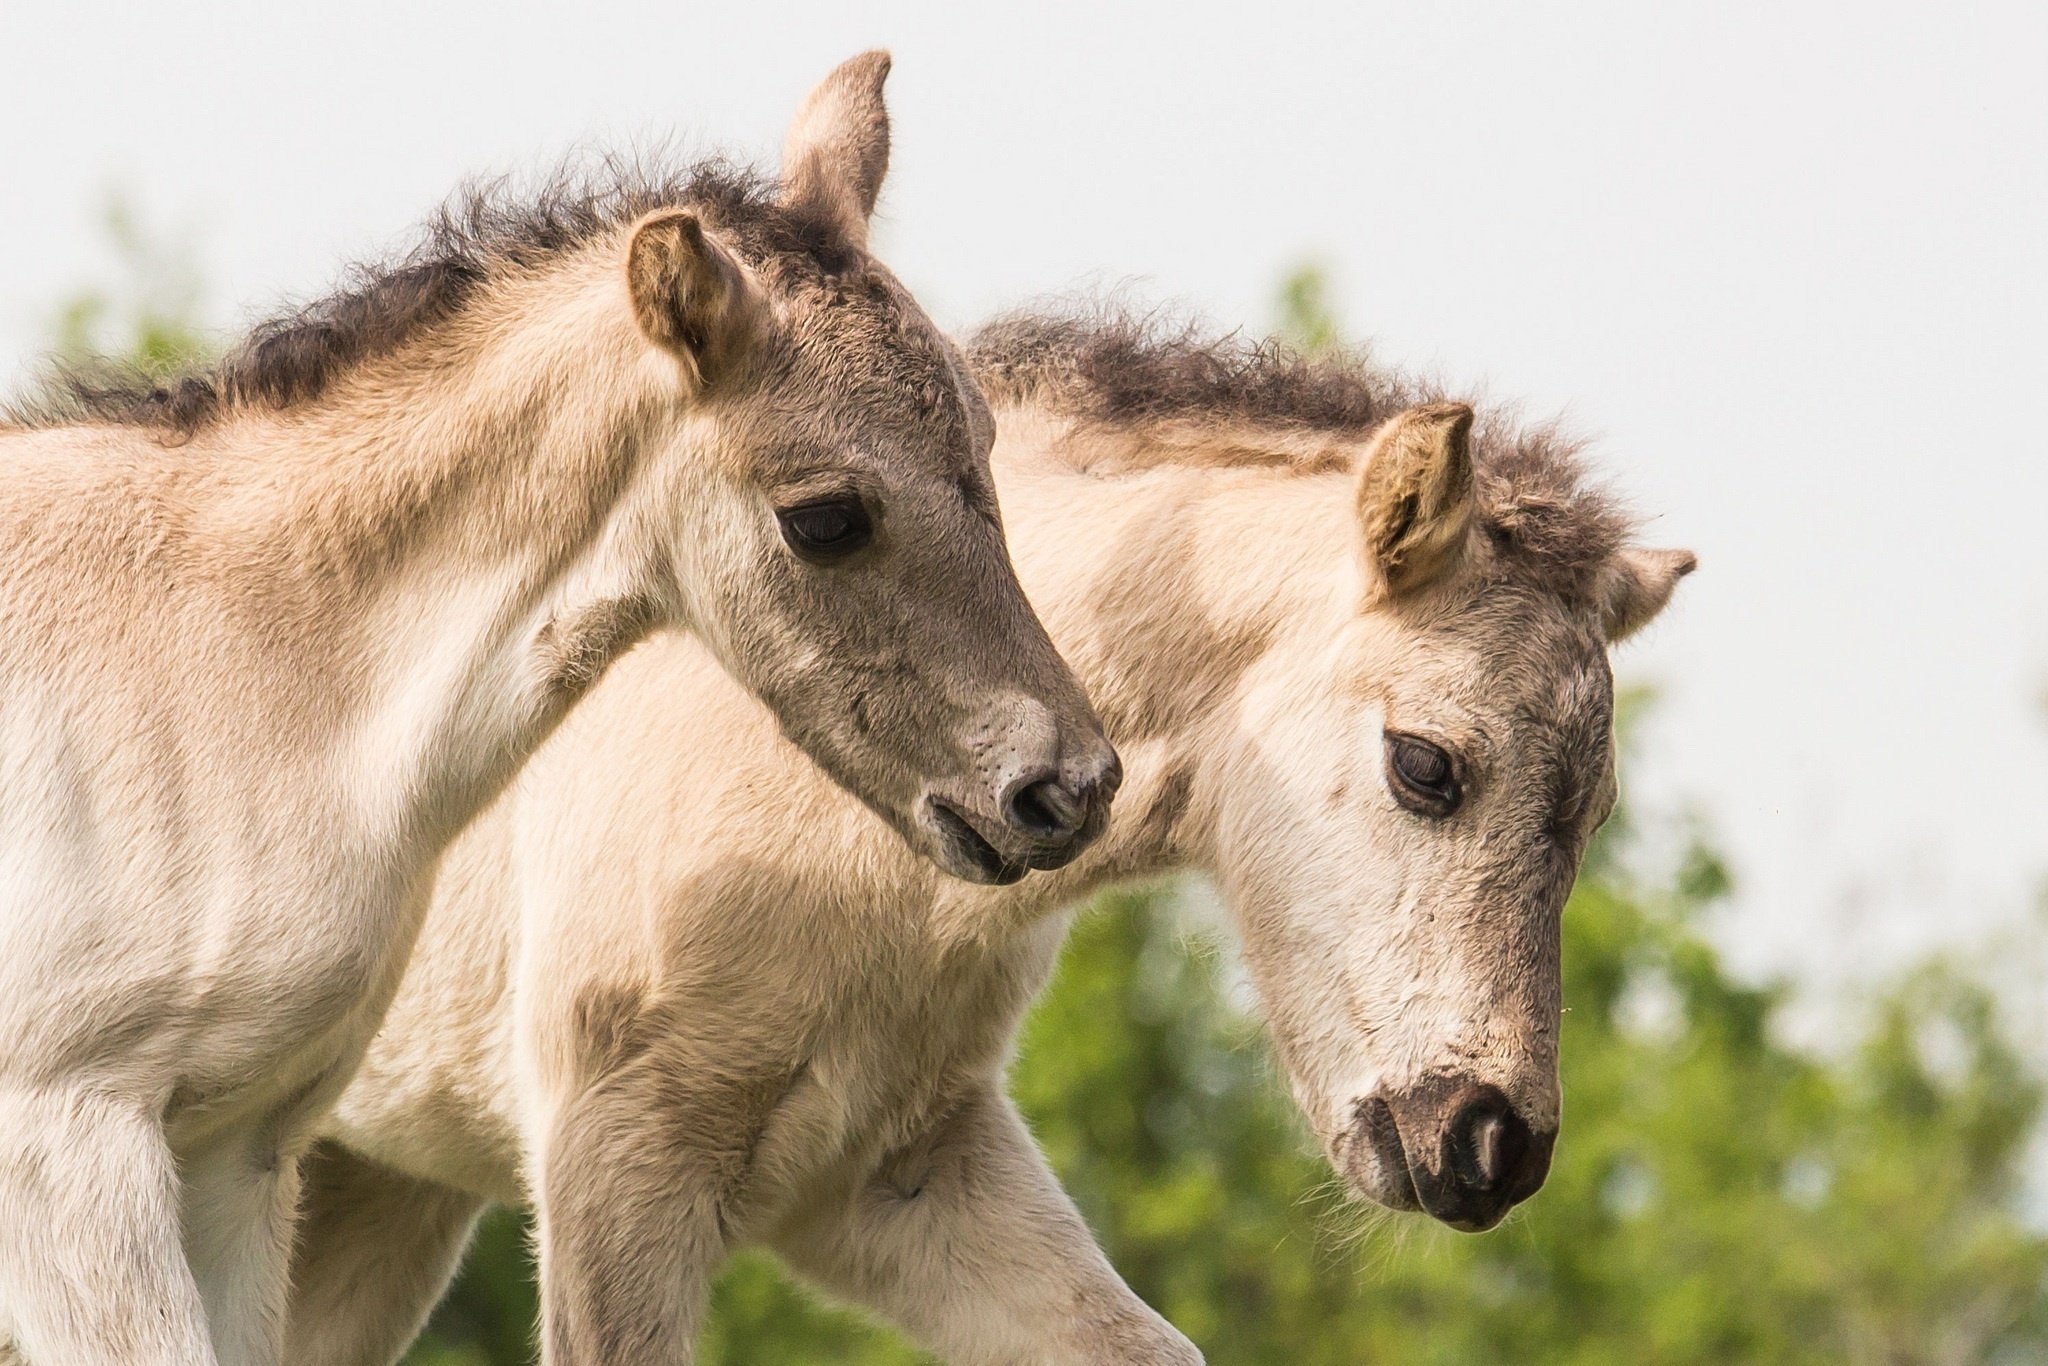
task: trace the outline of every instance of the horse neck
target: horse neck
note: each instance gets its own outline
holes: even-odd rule
[[[620,288],[591,262],[567,260],[559,269],[500,286],[396,354],[368,361],[303,408],[275,414],[241,412],[213,437],[193,543],[209,570],[261,610],[267,635],[289,638],[344,682],[331,740],[381,836],[440,842],[489,798],[602,666],[651,626],[676,615],[652,509],[672,475],[641,458],[669,409],[659,398],[662,376],[633,332]]]
[[[1333,640],[1362,592],[1350,480],[1341,474],[1307,474],[1269,465],[1222,466],[1190,460],[1096,475],[1078,455],[1088,439],[1044,414],[1028,410],[1000,413],[996,464],[1008,536],[1022,583],[1061,652],[1077,672],[1123,759],[1126,775],[1109,828],[1093,849],[1067,870],[980,895],[1000,899],[996,919],[1016,926],[1106,885],[1187,870],[1211,872],[1222,772],[1245,741],[1239,706],[1247,674],[1283,639]]]

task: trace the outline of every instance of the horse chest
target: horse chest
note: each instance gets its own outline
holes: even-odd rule
[[[0,892],[0,1020],[19,1020],[21,1049],[1,1062],[37,1073],[46,1084],[86,1084],[163,1104],[204,1128],[247,1112],[262,1112],[310,1086],[360,1049],[390,996],[411,941],[412,899],[390,877],[343,864],[312,842],[242,838],[203,837],[164,821],[141,831],[90,819],[94,794],[80,786],[73,802],[44,805],[35,828],[9,821],[0,848],[8,873]],[[108,846],[149,856],[107,857]]]
[[[934,1121],[965,1079],[981,1076],[999,1063],[1032,995],[1042,983],[1035,952],[996,952],[965,963],[937,957],[923,972],[870,983],[844,999],[815,1029],[822,1046],[812,1066],[837,1095],[853,1145],[890,1147],[908,1141]]]

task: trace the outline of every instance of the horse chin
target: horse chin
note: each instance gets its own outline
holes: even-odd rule
[[[1031,868],[1029,864],[1008,857],[978,831],[965,815],[950,805],[934,798],[926,801],[920,816],[919,826],[930,857],[952,876],[974,883],[1003,886],[1011,885],[1021,880]]]
[[[1346,1181],[1353,1194],[1373,1204],[1394,1212],[1406,1214],[1421,1214],[1426,1212],[1417,1195],[1412,1181],[1403,1170],[1385,1176],[1376,1171],[1368,1176],[1352,1173],[1346,1173]]]
[[[1393,1129],[1389,1126],[1347,1130],[1328,1145],[1331,1159],[1353,1193],[1375,1204],[1399,1213],[1421,1213],[1426,1212],[1399,1142],[1387,1143],[1378,1136]]]

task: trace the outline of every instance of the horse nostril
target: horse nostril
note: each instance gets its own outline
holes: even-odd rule
[[[1086,808],[1056,779],[1049,778],[1018,787],[1006,804],[1006,815],[1010,824],[1031,838],[1048,841],[1068,839],[1079,831],[1086,820]]]
[[[1533,1133],[1505,1097],[1489,1086],[1460,1110],[1449,1130],[1451,1166],[1460,1182],[1472,1190],[1487,1192],[1517,1180],[1533,1146]]]
[[[1361,1147],[1369,1145],[1375,1162],[1364,1170],[1373,1197],[1396,1208],[1419,1208],[1453,1227],[1473,1233],[1495,1226],[1510,1209],[1536,1192],[1546,1179],[1556,1135],[1555,1128],[1536,1132],[1499,1087],[1451,1074],[1433,1073],[1403,1090],[1369,1098],[1357,1109]]]

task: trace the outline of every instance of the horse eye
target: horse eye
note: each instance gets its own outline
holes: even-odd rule
[[[867,545],[872,540],[872,524],[864,504],[857,496],[847,495],[776,511],[783,539],[799,556],[814,561],[829,561],[849,555]]]
[[[1391,792],[1401,804],[1421,814],[1437,817],[1447,816],[1456,810],[1463,797],[1452,757],[1438,746],[1418,737],[1389,732],[1385,738],[1385,749]]]

